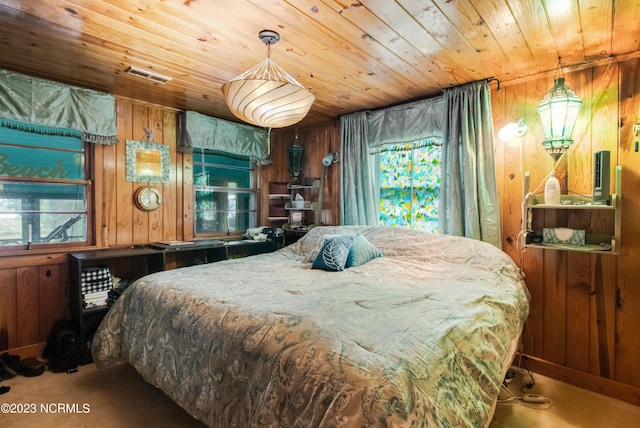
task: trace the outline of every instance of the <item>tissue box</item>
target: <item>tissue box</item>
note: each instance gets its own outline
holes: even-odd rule
[[[585,230],[576,230],[568,228],[543,228],[543,243],[560,244],[585,245]]]

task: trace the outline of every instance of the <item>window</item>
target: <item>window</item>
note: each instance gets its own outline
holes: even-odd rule
[[[85,143],[78,137],[55,135],[43,135],[0,127],[0,221],[3,225],[0,229],[0,246],[9,248],[14,245],[41,244],[49,244],[65,242],[87,242],[88,190]]]
[[[255,226],[257,216],[256,191],[252,165],[249,157],[202,149],[193,149],[195,206],[195,234],[207,234],[243,232],[250,228]]]
[[[416,229],[421,229],[436,233],[438,229],[438,206],[441,176],[441,146],[438,141],[430,140],[425,140],[420,142],[387,146],[382,149],[379,154],[380,215],[379,220],[380,225],[398,226]]]

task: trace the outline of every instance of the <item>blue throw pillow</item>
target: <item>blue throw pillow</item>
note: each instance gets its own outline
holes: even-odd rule
[[[362,265],[375,258],[380,257],[383,255],[364,235],[358,234],[354,239],[347,258],[346,267],[353,267]]]
[[[354,239],[354,235],[342,235],[336,237],[330,238],[326,240],[312,265],[312,269],[320,269],[328,271],[343,271],[345,267],[349,253],[351,247]]]

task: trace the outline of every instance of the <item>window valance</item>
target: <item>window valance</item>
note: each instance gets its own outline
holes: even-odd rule
[[[433,137],[422,140],[404,143],[391,144],[387,144],[382,146],[378,146],[370,149],[370,154],[405,151],[408,152],[414,149],[418,149],[430,146],[442,146],[442,139]]]
[[[118,143],[117,133],[115,99],[112,95],[91,90],[67,85],[0,69],[0,126],[49,135],[80,135],[83,140],[94,143],[107,144]]]
[[[239,155],[249,156],[260,164],[269,163],[268,134],[262,129],[208,116],[192,111],[181,112],[178,121],[178,136],[177,151],[184,153],[191,153],[193,148],[209,149]]]
[[[414,141],[430,138],[443,138],[444,132],[445,105],[443,95],[432,98],[418,101],[378,110],[367,112],[368,140],[370,148],[390,144]]]

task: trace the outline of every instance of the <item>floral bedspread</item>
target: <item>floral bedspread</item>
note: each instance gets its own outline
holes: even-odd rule
[[[506,254],[488,244],[473,240],[390,227],[317,227],[296,243],[272,253],[162,272],[143,277],[130,287],[110,310],[94,338],[91,351],[98,368],[128,360],[147,381],[161,389],[193,416],[212,427],[485,427],[500,388],[503,364],[509,357],[511,343],[520,334],[528,312],[528,294],[518,270]],[[325,233],[363,233],[385,256],[337,273],[312,269],[308,257],[322,244]]]

